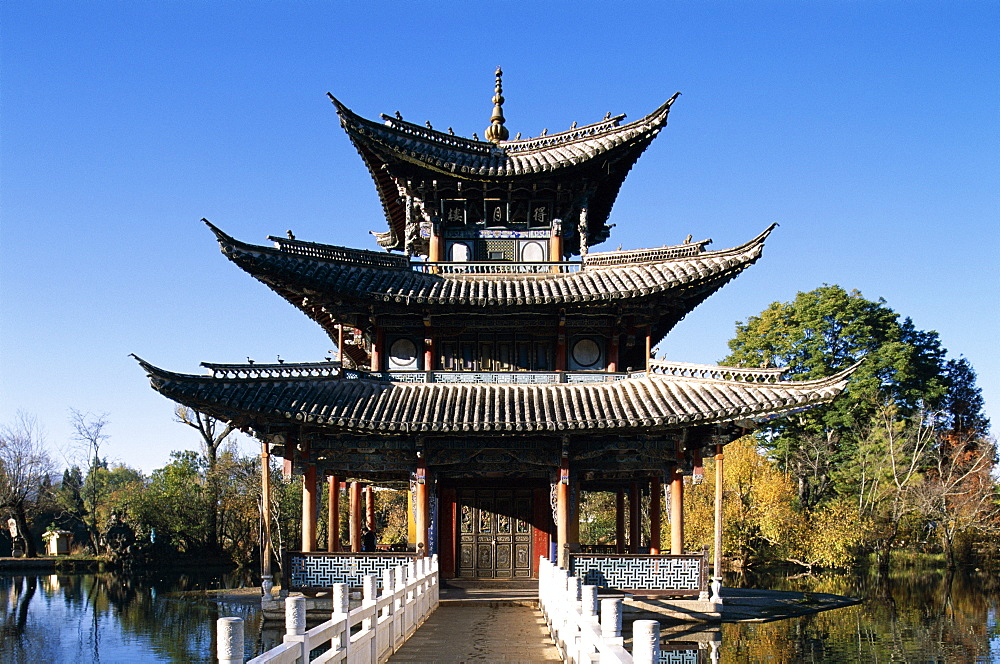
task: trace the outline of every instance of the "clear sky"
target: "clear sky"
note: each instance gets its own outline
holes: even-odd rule
[[[503,65],[506,126],[528,137],[598,120],[608,111],[642,117],[680,89],[668,125],[633,169],[612,212],[613,235],[600,249],[648,247],[710,237],[717,249],[741,244],[777,220],[761,261],[691,314],[659,347],[668,359],[712,363],[724,357],[736,321],[826,283],[857,289],[939,334],[951,356],[965,355],[977,370],[993,423],[1000,426],[1000,257],[1000,4],[994,1],[904,2],[795,1],[779,2],[387,2],[227,1],[61,2],[6,0],[0,7],[0,220],[0,422],[9,422],[18,408],[38,416],[54,450],[69,443],[68,408],[109,414],[108,457],[148,471],[166,464],[170,450],[198,448],[194,432],[172,421],[172,403],[153,392],[130,352],[172,371],[200,373],[199,361],[319,361],[333,347],[318,326],[224,258],[200,218],[206,217],[237,238],[266,245],[265,236],[293,229],[298,239],[376,249],[368,231],[386,227],[369,175],[341,129],[327,91],[367,118],[399,110],[406,119],[481,137],[489,121],[494,68]]]

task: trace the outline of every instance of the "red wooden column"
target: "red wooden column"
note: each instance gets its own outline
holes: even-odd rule
[[[429,315],[424,317],[424,352],[423,371],[433,371],[435,368],[435,356],[434,341],[431,329],[431,319]]]
[[[684,455],[682,447],[678,444],[677,461],[672,473],[670,497],[671,551],[672,556],[684,554],[683,494],[684,495],[682,466]]]
[[[350,550],[353,552],[361,552],[361,486],[359,482],[355,481],[350,483],[349,492],[349,504],[350,512],[349,519],[350,541]]]
[[[616,493],[615,530],[616,553],[621,554],[626,553],[626,534],[625,521],[626,517],[625,510],[625,492],[624,488],[618,488]]]
[[[553,230],[549,245],[549,261],[555,263],[562,262],[563,246],[563,239],[561,233],[561,224],[553,224]],[[558,267],[556,265],[553,269],[554,272],[558,271]]]
[[[565,371],[567,367],[567,344],[565,322],[565,316],[561,313],[560,316],[557,331],[557,338],[555,364],[555,371]]]
[[[314,552],[317,547],[317,502],[316,469],[314,464],[308,464],[305,469],[303,477],[302,508],[302,536],[301,551],[306,552]]]
[[[340,482],[338,476],[328,476],[327,480],[328,484],[328,525],[327,550],[332,553],[340,551]]]
[[[426,466],[422,457],[417,461],[415,503],[415,524],[416,536],[415,543],[418,557],[428,555],[429,498],[427,490]]]
[[[650,480],[650,504],[649,508],[650,520],[650,554],[661,554],[661,496],[662,492],[661,481],[659,477],[655,477]]]
[[[431,224],[431,235],[428,244],[428,261],[432,263],[442,261],[443,250],[443,245],[444,241],[436,224]],[[436,267],[432,271],[437,272]]]
[[[640,553],[641,539],[641,511],[640,507],[641,493],[639,483],[633,482],[630,487],[630,498],[629,502],[630,512],[629,526],[630,531],[629,544],[630,552],[636,554]]]

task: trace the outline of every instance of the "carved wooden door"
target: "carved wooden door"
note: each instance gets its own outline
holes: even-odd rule
[[[459,532],[459,549],[458,576],[468,578],[530,578],[532,574],[532,529],[530,518],[532,511],[532,491],[526,490],[478,489],[480,490],[458,490]]]

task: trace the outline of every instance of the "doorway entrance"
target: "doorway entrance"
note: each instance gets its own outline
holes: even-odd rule
[[[501,579],[532,578],[533,532],[531,520],[533,506],[531,489],[458,489],[457,502],[459,549],[457,576],[465,578]]]

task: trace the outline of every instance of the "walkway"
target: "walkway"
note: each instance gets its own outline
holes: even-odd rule
[[[460,588],[453,580],[442,586],[440,605],[425,622],[388,661],[394,662],[532,662],[561,661],[540,612],[534,606],[537,595],[537,584],[506,584],[504,589],[480,587],[470,584]]]
[[[550,638],[539,610],[521,606],[483,603],[441,605],[388,661],[393,663],[404,662],[528,662],[562,661]]]

